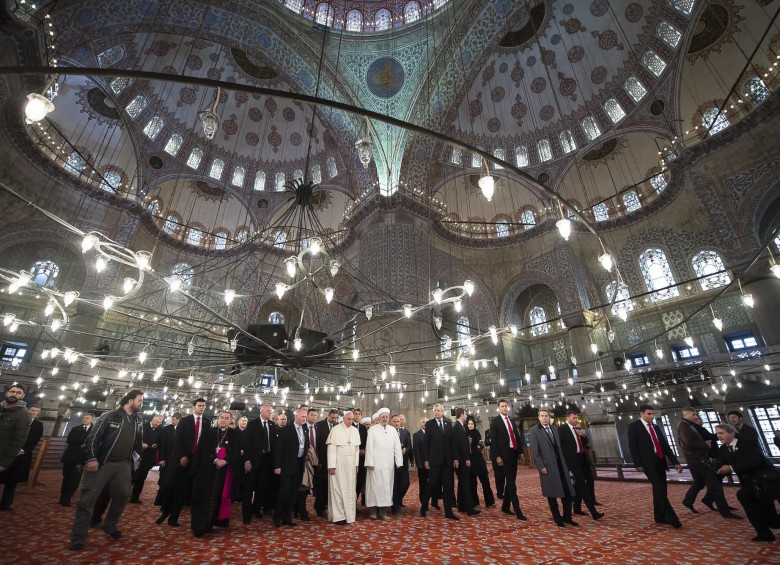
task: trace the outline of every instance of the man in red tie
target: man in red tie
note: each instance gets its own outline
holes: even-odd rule
[[[654,518],[657,524],[669,524],[676,528],[682,528],[681,524],[667,497],[667,482],[666,473],[669,468],[667,460],[671,462],[679,474],[682,468],[670,447],[660,427],[655,424],[654,419],[655,415],[653,406],[644,403],[640,408],[640,418],[629,425],[628,430],[628,440],[631,457],[636,470],[644,472],[652,486]]]
[[[194,473],[190,463],[194,455],[203,432],[211,427],[211,420],[203,415],[206,405],[205,398],[196,398],[192,403],[192,414],[186,416],[181,419],[176,429],[173,451],[171,458],[172,469],[168,470],[170,484],[174,490],[172,496],[162,504],[160,517],[156,520],[157,524],[161,524],[167,519],[170,526],[179,527],[178,519],[183,505],[188,504],[192,494]]]
[[[526,520],[519,504],[516,486],[517,467],[518,461],[523,459],[522,448],[520,442],[521,437],[516,425],[509,415],[509,406],[507,401],[503,399],[498,402],[499,415],[493,418],[490,423],[491,443],[491,456],[495,456],[495,464],[503,470],[503,476],[495,474],[497,490],[503,490],[504,495],[502,506],[502,512],[509,514],[515,514],[518,520]],[[504,484],[497,484],[500,478]]]
[[[594,480],[588,455],[579,425],[577,412],[567,410],[566,417],[566,423],[559,427],[560,447],[568,469],[571,473],[576,494],[573,499],[574,514],[585,515],[581,508],[584,501],[594,521],[600,519],[604,515],[597,510],[589,486]]]

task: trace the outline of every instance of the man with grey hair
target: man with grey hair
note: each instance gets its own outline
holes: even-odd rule
[[[352,411],[346,411],[343,416],[341,424],[333,427],[326,441],[328,454],[327,463],[329,496],[328,514],[329,520],[339,525],[343,525],[354,522],[356,518],[356,492],[357,470],[359,460],[360,436],[358,429],[352,425],[354,415]]]
[[[390,413],[389,408],[381,408],[376,415],[380,423],[369,428],[367,440],[365,464],[367,471],[366,496],[366,504],[371,510],[371,518],[389,520],[385,509],[393,504],[393,490],[395,469],[403,464],[403,459],[400,440],[397,431],[392,427],[388,425]]]
[[[679,444],[688,464],[693,479],[693,483],[689,488],[683,500],[682,504],[694,513],[699,513],[693,505],[699,492],[706,486],[707,490],[706,497],[714,502],[723,518],[740,519],[742,518],[730,511],[723,492],[722,481],[716,474],[714,469],[708,465],[711,441],[705,441],[698,429],[697,419],[698,411],[691,407],[683,407],[682,412],[682,418],[677,427]]]
[[[737,497],[751,523],[758,534],[751,540],[757,542],[775,542],[775,537],[770,528],[776,528],[780,526],[780,522],[774,502],[774,493],[769,493],[763,500],[757,496],[755,489],[758,474],[763,471],[772,470],[773,466],[764,456],[759,445],[755,442],[743,436],[737,437],[737,431],[735,427],[729,424],[717,424],[716,431],[718,438],[722,444],[719,453],[721,460],[724,464],[717,470],[717,475],[727,475],[733,472],[737,474],[741,487],[737,493]],[[775,484],[775,491],[779,488]]]

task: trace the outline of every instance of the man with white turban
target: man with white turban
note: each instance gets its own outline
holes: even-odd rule
[[[353,426],[353,411],[347,411],[343,416],[342,423],[333,427],[327,439],[327,453],[329,497],[329,503],[328,508],[329,520],[339,525],[343,525],[354,522],[356,517],[356,486],[357,472],[360,443],[360,435],[358,429]]]
[[[403,459],[400,441],[397,431],[388,424],[391,410],[382,407],[377,414],[379,423],[369,428],[366,449],[366,456],[365,463],[367,471],[366,494],[366,505],[371,508],[371,519],[390,520],[386,513],[386,508],[392,506],[392,500],[395,469],[402,467]]]

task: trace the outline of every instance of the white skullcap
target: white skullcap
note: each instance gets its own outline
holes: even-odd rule
[[[390,409],[386,407],[384,407],[378,410],[377,415],[378,416],[384,413],[390,414]]]
[[[360,420],[360,423],[365,425],[366,424],[371,422],[372,421],[371,417],[366,416]]]

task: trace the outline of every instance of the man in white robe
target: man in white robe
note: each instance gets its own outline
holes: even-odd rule
[[[329,498],[328,511],[329,520],[343,526],[356,520],[356,492],[357,470],[359,459],[360,437],[358,429],[352,425],[353,421],[353,411],[347,411],[343,416],[342,423],[333,427],[327,438],[327,450]]]
[[[402,467],[403,459],[400,441],[396,429],[388,425],[391,411],[387,408],[381,408],[378,413],[379,423],[370,427],[368,432],[365,461],[365,466],[367,470],[366,495],[366,505],[371,508],[371,519],[390,520],[386,513],[386,508],[392,506],[392,498],[395,469]]]

